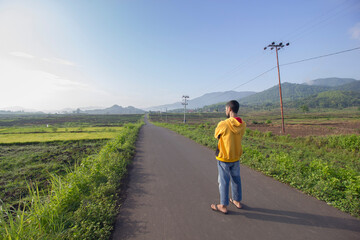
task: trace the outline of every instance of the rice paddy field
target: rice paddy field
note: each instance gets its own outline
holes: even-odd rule
[[[35,131],[31,128],[16,128],[0,129],[0,144],[9,143],[22,143],[58,141],[80,140],[91,139],[110,139],[115,137],[121,129],[121,127],[88,127],[84,128],[61,128],[57,129],[39,128]]]
[[[135,145],[138,133],[143,123],[143,115],[75,115],[0,115],[0,239],[109,239],[111,232],[113,228],[123,181],[127,174],[127,169],[135,153]]]
[[[25,115],[21,116],[15,115],[0,115],[0,204],[7,204],[16,207],[24,202],[28,202],[29,187],[36,185],[40,191],[46,191],[49,184],[49,180],[52,175],[63,176],[70,172],[85,159],[97,154],[107,142],[120,134],[124,124],[131,123],[137,123],[142,119],[143,115]]]

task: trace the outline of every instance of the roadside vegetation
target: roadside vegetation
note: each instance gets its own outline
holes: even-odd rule
[[[61,135],[65,124],[72,125],[73,129],[68,128],[68,132],[73,134],[72,140],[60,141],[47,138],[41,142],[32,141],[25,143],[20,141],[8,143],[0,143],[0,185],[1,189],[0,202],[0,233],[1,239],[109,239],[117,211],[120,185],[127,171],[127,166],[131,161],[135,152],[135,143],[139,129],[142,125],[141,115],[125,116],[121,115],[111,116],[112,123],[108,122],[109,116],[98,116],[90,116],[89,122],[59,122],[59,117],[55,116],[58,125],[56,131],[50,133]],[[24,119],[0,119],[0,135],[17,135],[26,134],[30,136],[34,134],[34,130],[45,130],[39,134],[50,134],[48,128],[43,126],[44,122],[42,118],[25,116],[33,121],[28,121],[24,128]],[[112,126],[106,126],[107,131],[115,135],[106,139],[76,140],[76,136],[81,139],[81,132],[85,132],[104,130],[104,124]],[[130,118],[132,123],[126,123]],[[83,115],[81,120],[86,121]]]
[[[18,207],[21,203],[30,201],[29,194],[28,185],[37,184],[40,191],[46,190],[49,185],[49,178],[50,174],[55,174],[59,176],[64,176],[69,172],[74,170],[75,166],[80,164],[82,159],[98,153],[103,146],[109,141],[107,140],[77,140],[75,141],[64,141],[37,143],[29,143],[0,144],[0,199],[5,203],[13,207]]]
[[[328,203],[333,206],[356,217],[360,217],[360,134],[338,135],[319,136],[291,137],[290,135],[278,136],[269,131],[263,132],[256,130],[252,130],[248,128],[245,135],[243,142],[244,153],[241,159],[242,163],[269,176],[271,176],[302,191]],[[200,122],[190,124],[172,123],[156,122],[157,115],[150,116],[154,124],[168,128],[178,133],[188,137],[201,144],[216,150],[217,141],[213,136],[216,125],[216,123],[210,122],[205,118]],[[248,122],[251,119],[243,119]]]

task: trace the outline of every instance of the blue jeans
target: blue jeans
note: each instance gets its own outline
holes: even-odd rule
[[[220,204],[227,206],[229,205],[229,184],[231,179],[231,181],[232,199],[240,202],[242,199],[242,191],[240,173],[240,163],[239,161],[230,163],[226,162],[218,161],[218,178],[220,197]]]

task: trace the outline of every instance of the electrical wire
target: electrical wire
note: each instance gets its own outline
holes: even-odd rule
[[[345,0],[328,10],[323,12],[322,14],[310,20],[295,30],[288,34],[287,38],[292,43],[304,37],[319,27],[323,26],[327,22],[346,13],[350,8],[354,7],[355,4],[353,4],[349,1]],[[264,54],[260,56],[252,56],[248,58],[242,63],[236,66],[229,71],[224,74],[216,79],[216,82],[222,81],[223,82],[232,79],[242,73],[244,68],[249,65],[253,66],[259,64],[259,58],[263,58]],[[293,64],[307,61],[338,54],[350,51],[356,50],[359,48],[351,49],[339,52],[311,58],[280,65],[281,66],[285,66]],[[276,68],[277,67],[273,67],[257,76],[244,83],[243,83],[232,89],[232,91],[242,86],[255,80]],[[225,94],[224,91],[214,98],[218,98]],[[209,85],[206,89],[210,89]],[[249,61],[253,59],[255,61]],[[256,61],[256,64],[252,63]],[[245,69],[248,70],[248,68]]]
[[[341,16],[356,5],[358,3],[354,3],[354,4],[349,1],[345,0],[328,10],[323,12],[322,14],[317,16],[317,17],[311,19],[304,24],[281,39],[287,38],[288,39],[293,43],[306,36],[313,31],[318,28],[325,25],[326,23],[327,25],[329,21],[333,19]]]
[[[331,56],[343,53],[354,51],[360,49],[360,47],[356,47],[356,48],[349,49],[333,53],[323,55],[309,58],[296,61],[278,65],[281,66],[286,66],[295,64],[308,61],[317,59]],[[241,84],[230,90],[231,91],[236,89],[253,81],[264,75],[269,72],[270,72],[276,68],[278,67],[276,65],[268,70],[245,82]],[[218,96],[216,97],[219,97],[225,94],[225,91]]]
[[[306,59],[296,61],[284,64],[280,64],[280,66],[285,66],[294,64],[307,61],[313,60],[326,57],[335,55],[343,53],[352,51],[360,49],[360,47],[356,47],[356,48],[349,49],[337,52],[324,55],[319,56]]]
[[[289,42],[293,43],[306,36],[314,30],[322,26],[327,22],[337,17],[340,17],[357,3],[353,4],[349,1],[345,0],[335,6],[331,8],[314,18],[308,21],[295,30],[286,35],[288,36],[280,38],[283,39],[285,38],[290,40]],[[263,60],[264,54],[255,56],[252,56],[248,58],[243,62],[225,73],[217,78],[216,77],[216,82],[225,82],[238,76],[242,73],[244,69],[248,70],[247,66],[259,65],[260,61]],[[245,83],[238,86],[233,89],[236,89],[245,84],[250,82],[267,73],[269,70],[261,74],[253,79],[252,79]],[[206,92],[213,87],[209,86],[202,92]],[[223,93],[221,93],[217,98],[223,95]],[[279,66],[285,66],[284,64]],[[290,63],[286,65],[290,65]],[[215,84],[218,85],[218,83]]]

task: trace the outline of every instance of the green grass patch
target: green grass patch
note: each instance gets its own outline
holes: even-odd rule
[[[13,133],[0,133],[0,144],[5,143],[15,143],[38,142],[61,141],[75,140],[92,139],[109,139],[113,138],[118,135],[118,134],[122,127],[118,127],[112,128],[107,127],[101,128],[97,127],[95,128],[88,128],[82,129],[76,128],[69,131],[64,130],[60,131],[52,132],[47,131],[41,132],[32,132],[27,129],[30,132],[24,133],[19,132]]]
[[[51,174],[55,174],[59,176],[64,176],[70,171],[74,170],[75,164],[80,164],[82,159],[98,153],[108,140],[78,140],[76,141],[50,142],[43,143],[21,144],[16,144],[0,145],[0,200],[7,204],[15,207],[24,202],[30,202],[29,193],[27,184],[37,183],[40,190],[46,190],[49,185],[49,179]]]

